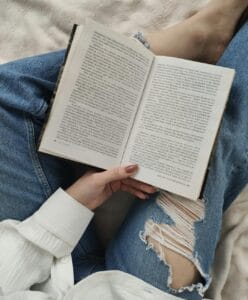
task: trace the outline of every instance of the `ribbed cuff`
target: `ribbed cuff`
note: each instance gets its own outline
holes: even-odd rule
[[[19,232],[28,239],[39,246],[40,248],[45,249],[57,257],[61,257],[70,254],[85,231],[92,218],[94,213],[74,199],[68,194],[60,188],[41,206],[41,207],[35,214],[21,223],[18,227]]]

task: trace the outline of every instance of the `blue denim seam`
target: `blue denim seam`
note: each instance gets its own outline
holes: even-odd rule
[[[24,121],[26,129],[27,135],[28,145],[33,167],[36,174],[37,178],[41,185],[41,187],[44,193],[46,198],[47,198],[51,195],[52,191],[51,186],[50,186],[47,178],[41,165],[36,148],[35,137],[34,127],[31,119],[28,115],[27,113],[23,112],[24,116]]]
[[[39,117],[43,117],[43,116],[46,111],[48,107],[48,104],[44,99],[41,103],[39,108],[37,109],[36,110],[34,113],[35,116]]]

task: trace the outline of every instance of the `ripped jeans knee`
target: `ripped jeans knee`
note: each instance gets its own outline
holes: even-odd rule
[[[158,223],[151,218],[146,221],[144,230],[140,231],[140,239],[147,245],[146,249],[155,251],[159,259],[167,265],[169,269],[169,275],[166,284],[174,293],[180,293],[186,290],[191,291],[195,289],[198,291],[199,295],[203,296],[206,289],[203,284],[204,277],[206,277],[201,267],[197,257],[194,254],[194,249],[196,238],[194,228],[195,222],[203,221],[205,213],[204,200],[199,200],[195,202],[178,196],[176,196],[164,191],[160,193],[156,200],[156,204],[163,210],[163,212],[169,215],[172,221],[170,224]]]
[[[106,250],[106,259],[105,261],[107,270],[119,270],[130,274],[137,277],[163,291],[184,299],[196,300],[200,300],[212,281],[209,272],[213,257],[217,239],[216,228],[218,228],[215,221],[220,219],[214,213],[214,207],[210,205],[208,201],[202,200],[195,202],[175,196],[165,192],[161,192],[153,195],[148,201],[144,202],[137,201],[135,205],[131,208],[129,213],[116,236]]]

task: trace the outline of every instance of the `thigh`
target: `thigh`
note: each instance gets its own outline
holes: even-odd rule
[[[0,150],[0,219],[12,218],[22,220],[31,215],[60,184],[66,183],[67,177],[71,175],[72,170],[63,168],[64,163],[57,159],[37,153],[37,142],[43,123],[58,73],[60,64],[63,60],[63,52],[58,52],[53,54],[34,57],[13,62],[0,66],[0,84],[1,88],[0,101],[0,140],[1,138]]]
[[[23,59],[0,66],[0,153],[0,221],[8,218],[22,220],[26,218],[36,211],[47,198],[59,187],[66,188],[76,179],[75,174],[75,164],[58,158],[37,152],[38,141],[46,116],[46,114],[55,86],[60,67],[63,62],[65,51],[60,51],[42,55]],[[83,276],[90,274],[95,267],[96,263],[89,259],[94,255],[98,256],[100,245],[95,234],[94,224],[92,223],[74,251],[73,256],[75,279],[78,280]]]
[[[144,204],[136,204],[127,217],[118,234],[109,247],[106,256],[106,269],[118,269],[136,276],[155,286],[160,289],[186,299],[200,299],[208,287],[211,281],[210,270],[214,258],[215,250],[219,237],[223,212],[232,202],[248,181],[248,78],[247,74],[248,60],[246,45],[248,44],[248,24],[246,24],[235,37],[218,64],[227,67],[235,68],[237,73],[219,134],[214,154],[211,161],[202,196],[203,214],[192,223],[192,255],[188,257],[197,268],[202,276],[202,281],[189,287],[176,291],[170,288],[171,272],[170,267],[149,246],[144,238],[144,232],[147,227],[147,222],[151,220],[156,224],[175,228],[180,216],[171,213],[169,208],[162,209],[159,201],[161,197],[157,195]],[[179,238],[175,233],[175,239]]]

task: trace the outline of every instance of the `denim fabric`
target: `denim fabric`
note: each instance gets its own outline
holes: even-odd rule
[[[233,40],[218,63],[219,65],[236,69],[237,73],[221,126],[214,155],[212,157],[209,170],[204,188],[203,195],[205,210],[205,216],[203,220],[195,222],[194,227],[195,234],[194,257],[194,262],[198,267],[201,272],[203,279],[203,288],[204,290],[209,286],[211,279],[209,275],[220,233],[223,213],[229,206],[244,187],[248,181],[248,78],[247,74],[248,64],[247,48],[248,42],[248,23],[246,23]],[[155,286],[158,288],[183,298],[193,300],[202,298],[197,291],[203,289],[200,285],[192,286],[193,290],[186,290],[181,293],[174,292],[167,284],[169,274],[170,274],[169,266],[159,259],[152,249],[146,249],[143,242],[139,237],[140,231],[144,230],[145,223],[148,219],[152,219],[158,223],[173,224],[170,216],[164,213],[158,206],[155,201],[157,197],[153,197],[149,202],[136,204],[127,217],[125,222],[107,250],[106,257],[106,269],[118,269],[134,275]]]
[[[50,195],[60,186],[66,188],[76,179],[75,174],[75,164],[67,161],[37,152],[37,143],[45,116],[55,85],[59,70],[64,58],[65,51],[61,51],[49,54],[37,56],[5,64],[0,66],[0,180],[0,221],[11,218],[12,219],[22,220],[33,214]],[[92,222],[72,254],[74,263],[75,281],[90,274],[95,270],[103,270],[103,256],[100,245],[96,236],[94,224]]]
[[[32,214],[48,198],[50,194],[60,186],[65,188],[75,180],[75,164],[48,155],[37,153],[37,142],[60,67],[63,61],[64,51],[60,51],[44,55],[29,58],[13,62],[0,66],[0,216],[0,220],[10,218],[22,220]],[[248,23],[238,33],[220,61],[219,65],[236,68],[237,72],[233,89],[224,117],[219,135],[215,152],[212,158],[203,194],[205,209],[205,218],[194,224],[195,237],[194,258],[203,277],[202,284],[206,289],[209,284],[210,278],[209,273],[220,232],[223,211],[228,207],[247,182],[248,178],[247,158],[248,136],[247,120],[248,110],[248,89],[246,71],[248,67],[248,59],[246,53],[246,47],[248,40]],[[102,250],[97,239],[93,222],[89,227],[72,254],[76,282],[95,271],[107,269],[117,269],[132,274],[161,289],[186,299],[201,299],[198,289],[202,288],[200,284],[180,293],[176,293],[168,287],[167,283],[169,274],[169,266],[161,261],[152,249],[147,249],[139,234],[144,228],[146,220],[151,219],[159,223],[173,224],[171,217],[159,208],[156,202],[156,194],[150,200],[144,203],[137,202],[131,210],[120,230],[106,251],[105,262],[103,257]]]

